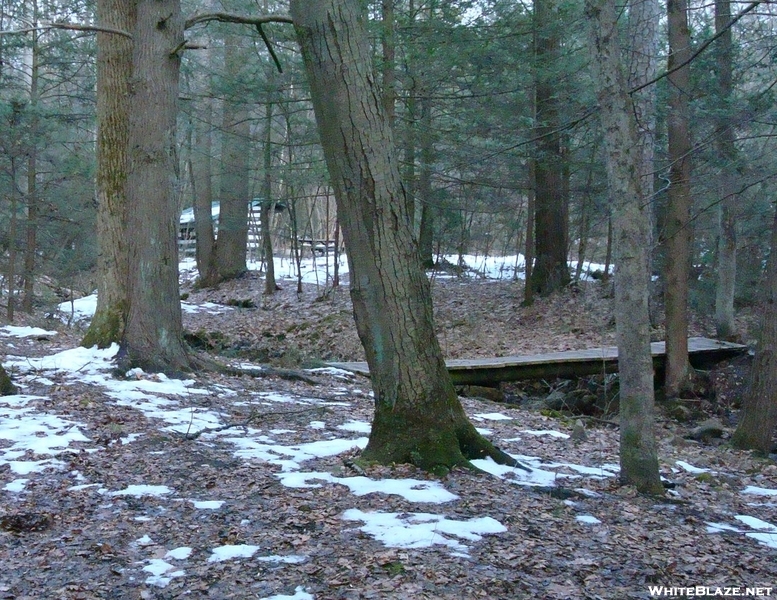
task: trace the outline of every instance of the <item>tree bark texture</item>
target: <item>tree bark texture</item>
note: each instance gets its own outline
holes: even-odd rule
[[[97,32],[97,162],[96,173],[98,258],[97,256],[98,294],[96,311],[82,342],[84,346],[106,347],[119,342],[123,337],[128,308],[128,253],[126,180],[128,167],[130,91],[132,72],[133,41],[126,36]],[[136,2],[124,0],[99,0],[97,4],[97,23],[102,26],[127,31],[134,31],[136,18]]]
[[[744,400],[738,426],[732,438],[732,444],[739,448],[754,449],[766,454],[774,450],[774,434],[777,427],[777,210],[772,225],[771,248],[763,281],[763,297],[761,307],[758,343],[752,368],[749,388]]]
[[[668,154],[670,163],[669,186],[667,193],[665,279],[664,302],[665,306],[666,356],[665,394],[669,398],[677,397],[683,389],[689,385],[690,369],[687,340],[688,330],[688,299],[692,235],[690,219],[691,205],[691,146],[689,120],[690,64],[671,72],[675,67],[689,59],[691,55],[687,0],[668,0],[669,74],[669,108],[667,118]]]
[[[629,54],[628,81],[629,89],[642,86],[655,78],[658,71],[659,41],[659,27],[663,16],[661,6],[658,0],[631,0],[628,5],[628,24]],[[650,233],[648,261],[650,273],[654,271],[653,263],[656,246],[654,239],[656,204],[654,195],[656,127],[656,85],[650,85],[631,95],[635,111],[642,190],[645,200],[649,205]],[[662,305],[661,284],[651,279],[649,300],[651,324],[655,326],[661,322],[663,316],[659,310]]]
[[[418,224],[418,231],[419,249],[422,267],[431,269],[434,265],[434,223],[436,211],[433,202],[432,165],[434,152],[432,124],[431,100],[425,97],[420,100],[421,108],[420,123],[421,127],[420,146],[420,168],[417,191],[417,196],[414,204],[415,212],[415,219]]]
[[[351,271],[351,293],[357,330],[369,364],[377,409],[364,458],[382,463],[411,462],[429,471],[444,472],[469,458],[491,455],[504,461],[510,459],[478,434],[466,417],[447,372],[433,326],[430,285],[419,264],[417,241],[413,233],[411,208],[404,198],[392,133],[384,110],[382,94],[375,82],[366,28],[359,0],[291,0],[291,11],[307,72],[322,144],[336,198]]]
[[[128,205],[132,207],[128,219],[130,235],[129,270],[130,307],[127,324],[120,351],[120,365],[174,373],[190,369],[183,341],[178,279],[178,210],[174,191],[175,145],[180,58],[179,51],[183,43],[183,22],[179,0],[138,0],[136,26],[134,30],[133,72],[129,126],[129,167],[126,189]]]
[[[600,117],[604,135],[614,240],[615,262],[615,301],[616,333],[619,357],[620,411],[620,462],[622,483],[635,485],[642,493],[663,494],[663,488],[660,481],[654,427],[654,396],[648,300],[648,271],[649,211],[642,192],[641,158],[632,103],[627,93],[626,82],[617,35],[617,14],[615,0],[586,0],[586,15],[590,22],[590,45],[599,93]]]
[[[735,313],[734,309],[737,251],[736,207],[738,200],[735,189],[735,177],[737,161],[734,130],[731,121],[733,87],[732,83],[733,49],[731,29],[728,25],[731,20],[731,0],[715,0],[715,15],[716,33],[720,34],[717,44],[717,54],[716,59],[719,100],[718,133],[717,146],[720,163],[718,177],[721,196],[717,207],[718,229],[715,312],[716,333],[719,339],[732,340],[736,337]]]
[[[535,212],[534,216],[535,234],[535,263],[532,272],[532,292],[538,295],[545,296],[561,289],[571,281],[567,260],[568,238],[567,206],[568,202],[568,183],[565,179],[565,163],[567,159],[562,147],[562,137],[559,131],[560,121],[560,103],[558,85],[554,69],[560,59],[560,46],[555,0],[538,0],[535,4],[535,92],[536,128],[535,133],[538,138],[535,159]]]
[[[247,271],[246,258],[248,231],[250,133],[250,124],[248,106],[235,92],[227,94],[223,106],[221,174],[220,181],[220,209],[217,235],[215,245],[215,259],[212,263],[212,270],[207,279],[207,285],[212,285],[241,276]],[[239,46],[240,38],[235,35],[228,35],[225,41],[225,71],[232,73],[240,72],[245,56]]]
[[[265,138],[263,164],[264,170],[263,195],[261,209],[261,226],[262,246],[265,263],[265,286],[264,291],[265,295],[272,295],[279,289],[275,277],[273,255],[273,248],[271,232],[271,213],[274,203],[272,199],[272,133],[273,103],[268,99],[266,106],[265,121]]]
[[[210,128],[212,109],[211,103],[207,100],[206,115],[201,124],[193,124],[195,136],[195,146],[191,151],[196,154],[196,159],[191,159],[194,194],[193,212],[195,221],[194,226],[196,241],[195,254],[198,271],[201,275],[209,272],[214,256],[215,238],[212,213],[213,191],[212,152],[212,135]]]
[[[39,31],[32,31],[32,38],[29,105],[31,110],[29,145],[27,161],[27,195],[26,244],[24,262],[24,293],[22,301],[22,309],[30,315],[33,311],[35,270],[37,247],[38,217],[39,207],[37,180],[38,174],[37,169],[39,126],[38,107],[39,103],[40,49],[38,39]],[[33,21],[37,26],[38,20],[38,5],[37,0],[33,3]]]

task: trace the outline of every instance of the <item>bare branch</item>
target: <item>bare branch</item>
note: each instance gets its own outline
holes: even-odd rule
[[[746,15],[751,12],[757,7],[765,1],[763,0],[757,0],[752,2],[736,15],[731,20],[723,29],[702,43],[692,55],[684,61],[649,81],[643,84],[629,90],[628,93],[633,94],[653,84],[683,68],[694,60],[707,49],[710,45],[724,34],[729,29]]]
[[[60,29],[77,31],[96,32],[115,34],[132,39],[133,35],[128,32],[118,29],[93,25],[88,25],[59,22],[46,23],[33,27],[29,27],[21,29],[0,31],[0,35],[22,34],[36,31],[52,29]]]
[[[257,26],[267,23],[273,22],[282,23],[293,23],[291,17],[286,15],[276,15],[272,14],[268,15],[251,16],[229,13],[218,12],[216,13],[205,13],[193,16],[185,21],[184,29],[188,29],[198,24],[213,21],[232,23],[245,24]]]

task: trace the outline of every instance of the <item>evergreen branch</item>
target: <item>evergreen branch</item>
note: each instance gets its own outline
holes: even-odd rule
[[[715,41],[746,15],[751,12],[765,0],[755,0],[747,6],[730,20],[721,30],[701,44],[697,49],[690,57],[647,82],[640,85],[628,91],[629,94],[633,94],[653,84],[683,68],[689,64],[694,60],[702,53]]]
[[[94,25],[88,25],[59,22],[45,23],[40,25],[21,29],[0,31],[0,36],[4,35],[29,33],[35,31],[53,29],[57,29],[114,34],[133,39],[132,34],[123,30],[113,28]]]
[[[253,25],[258,26],[263,24],[272,22],[283,23],[293,23],[291,17],[286,15],[276,15],[272,14],[268,15],[252,16],[221,12],[214,13],[205,13],[193,16],[185,21],[184,28],[188,29],[198,24],[213,21]]]

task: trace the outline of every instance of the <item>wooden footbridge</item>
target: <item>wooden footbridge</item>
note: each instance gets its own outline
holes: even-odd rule
[[[500,382],[533,379],[571,378],[582,376],[617,372],[618,347],[605,347],[594,349],[565,351],[527,356],[511,356],[488,358],[447,360],[446,364],[455,385],[493,385]],[[703,369],[721,361],[747,352],[748,346],[699,337],[693,337],[688,340],[690,362],[694,368]],[[343,369],[369,377],[369,370],[366,362],[329,362],[329,366]],[[654,368],[662,371],[665,359],[665,342],[653,342],[651,346]]]

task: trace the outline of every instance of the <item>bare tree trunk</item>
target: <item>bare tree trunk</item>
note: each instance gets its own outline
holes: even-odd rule
[[[529,186],[527,198],[527,213],[525,247],[525,284],[523,304],[527,306],[532,305],[534,298],[534,294],[532,282],[533,269],[535,253],[535,245],[534,241],[535,223],[536,194],[535,159],[530,157],[528,161],[528,172]]]
[[[212,169],[212,137],[211,128],[212,106],[208,100],[206,108],[206,114],[204,128],[194,125],[196,135],[195,144],[199,159],[190,161],[192,168],[192,177],[194,192],[194,227],[196,240],[195,253],[197,266],[200,278],[210,270],[212,263],[215,259],[214,254],[215,239],[212,214],[213,192]]]
[[[430,284],[419,265],[417,241],[413,233],[412,215],[402,189],[392,132],[379,94],[372,83],[372,59],[360,0],[291,0],[291,11],[309,80],[316,117],[346,242],[351,273],[350,284],[357,330],[369,364],[377,409],[364,457],[384,464],[409,462],[441,474],[473,457],[491,456],[506,463],[512,459],[495,448],[477,432],[466,417],[448,375],[433,325]]]
[[[120,366],[138,366],[145,369],[176,373],[191,369],[184,345],[178,282],[178,248],[177,244],[178,212],[172,175],[175,171],[175,146],[180,54],[184,43],[183,24],[179,0],[138,0],[136,26],[134,30],[133,83],[130,98],[129,141],[129,168],[126,186],[127,200],[132,209],[129,216],[129,230],[138,234],[130,236],[130,267],[129,274],[130,308],[125,332],[119,354]]]
[[[248,232],[250,133],[249,111],[244,100],[228,94],[224,101],[223,109],[220,207],[218,229],[215,245],[215,259],[212,263],[212,268],[202,285],[211,285],[243,275],[247,270],[246,260]],[[240,37],[228,34],[225,41],[225,70],[234,73],[241,69],[244,53],[239,50]]]
[[[568,198],[568,183],[565,176],[566,157],[562,147],[562,137],[558,130],[560,125],[560,100],[558,94],[558,83],[549,67],[560,60],[560,46],[555,0],[540,0],[534,3],[535,53],[535,96],[537,149],[535,163],[535,263],[532,273],[532,292],[543,297],[565,287],[571,281],[567,260],[568,236],[567,210]]]
[[[663,16],[661,6],[658,0],[631,0],[628,4],[628,18],[627,29],[630,42],[629,49],[628,85],[630,89],[644,85],[656,77],[658,69],[659,43],[659,27]],[[653,273],[653,256],[655,249],[653,238],[655,215],[654,185],[655,171],[654,161],[656,137],[656,85],[650,85],[633,94],[632,99],[635,113],[639,154],[639,166],[644,199],[649,205],[648,216],[650,220],[648,254],[649,272]],[[661,303],[660,282],[651,280],[649,302],[652,325],[657,325],[660,321],[658,308]]]
[[[772,225],[771,248],[763,281],[763,296],[761,305],[758,343],[752,368],[749,388],[744,400],[738,426],[732,438],[732,444],[736,447],[746,449],[754,449],[766,454],[772,452],[774,447],[774,434],[777,427],[777,210]]]
[[[123,338],[129,304],[128,273],[128,251],[126,182],[128,166],[130,91],[132,68],[133,41],[123,36],[97,32],[97,170],[96,174],[98,255],[97,259],[98,295],[96,311],[81,345],[107,347]],[[104,27],[133,32],[136,22],[136,2],[123,0],[99,0],[97,4],[97,22]]]
[[[736,329],[734,308],[737,254],[736,206],[738,200],[735,190],[734,175],[737,162],[734,131],[731,120],[733,46],[731,29],[728,25],[731,19],[731,0],[715,0],[715,15],[716,33],[720,34],[717,51],[717,70],[719,101],[718,135],[717,144],[720,163],[719,172],[719,189],[722,197],[718,204],[717,280],[715,304],[715,319],[717,336],[722,339],[730,340],[736,337]]]
[[[617,36],[617,16],[615,0],[586,0],[586,15],[590,21],[591,59],[598,83],[600,115],[606,146],[608,180],[610,189],[617,269],[615,275],[615,306],[619,367],[620,403],[620,450],[621,482],[635,485],[642,493],[663,494],[663,487],[660,481],[654,429],[654,397],[648,302],[648,263],[649,217],[641,190],[640,159],[632,104],[628,96]]]
[[[265,125],[264,170],[264,176],[263,195],[261,207],[261,225],[262,245],[265,262],[265,285],[264,294],[272,295],[279,289],[275,278],[271,229],[271,213],[274,203],[272,199],[272,150],[271,146],[272,136],[272,102],[268,99],[266,106]]]
[[[691,149],[689,120],[690,64],[673,71],[675,67],[688,60],[691,54],[687,9],[687,0],[667,0],[668,18],[669,52],[668,64],[669,76],[669,108],[667,123],[670,169],[670,183],[667,194],[665,286],[664,296],[666,317],[666,367],[665,390],[667,398],[677,397],[690,383],[690,366],[688,356],[688,299],[692,236],[690,219],[691,205],[690,177],[691,173]]]
[[[612,262],[613,238],[613,224],[612,216],[608,217],[607,230],[607,237],[605,258],[604,271],[602,279],[603,283],[607,283],[609,281]]]
[[[11,214],[9,228],[9,249],[8,266],[6,276],[8,289],[7,318],[11,324],[14,320],[15,316],[16,294],[16,270],[18,235],[18,223],[16,190],[13,190],[10,195],[10,208]],[[12,179],[15,175],[15,162],[12,158]]]
[[[39,123],[37,112],[38,108],[39,84],[39,56],[38,31],[32,31],[30,86],[30,95],[29,99],[31,112],[29,150],[27,161],[27,198],[26,243],[24,263],[24,293],[22,301],[22,309],[30,315],[33,311],[34,297],[35,261],[37,250],[38,209],[37,170]],[[38,25],[38,1],[34,0],[33,5],[33,24]]]
[[[434,236],[434,220],[435,210],[433,205],[432,170],[433,152],[434,152],[432,136],[431,100],[427,97],[422,97],[421,104],[420,124],[421,128],[420,169],[415,214],[420,213],[420,220],[418,236],[421,263],[424,268],[430,268],[434,266],[433,240]]]
[[[591,190],[593,183],[594,166],[598,157],[598,143],[594,143],[588,170],[585,187],[581,201],[578,251],[577,260],[577,267],[575,271],[574,279],[579,282],[583,269],[583,265],[587,249],[590,225],[591,201]]]

